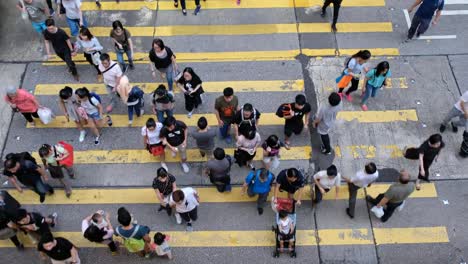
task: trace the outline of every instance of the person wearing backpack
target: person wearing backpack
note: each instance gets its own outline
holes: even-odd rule
[[[134,48],[132,40],[130,31],[124,28],[121,21],[117,20],[112,22],[112,28],[110,32],[110,37],[114,45],[117,58],[118,61],[125,73],[127,67],[123,55],[126,54],[128,59],[130,69],[133,70],[134,68],[133,60]]]
[[[285,119],[284,133],[285,135],[284,143],[288,146],[290,145],[290,140],[289,140],[293,133],[297,135],[301,133],[305,129],[307,131],[308,127],[311,108],[310,104],[306,101],[306,97],[302,94],[298,94],[295,98],[295,102],[291,103],[282,104],[277,110],[276,114],[277,116]]]
[[[59,91],[59,107],[64,114],[68,123],[71,119],[75,123],[78,130],[80,131],[79,142],[83,142],[86,136],[86,131],[82,123],[82,119],[79,115],[77,110],[79,106],[78,100],[77,100],[73,90],[71,87],[66,86]]]
[[[123,103],[127,105],[128,112],[129,126],[131,126],[133,122],[133,113],[135,113],[138,118],[144,114],[144,92],[137,86],[131,86],[127,76],[123,75],[120,79],[120,81],[117,87],[117,91]]]
[[[211,183],[215,185],[219,193],[227,192],[231,192],[232,189],[231,184],[231,179],[230,175],[231,167],[233,162],[231,156],[225,154],[225,151],[221,148],[216,148],[213,153],[214,159],[210,159],[205,166],[205,173],[209,178]]]
[[[377,67],[367,72],[362,90],[363,96],[361,100],[361,107],[364,112],[368,110],[366,103],[369,97],[376,97],[378,90],[382,88],[383,86],[387,86],[387,78],[391,77],[390,67],[388,61],[383,61],[378,64]]]
[[[240,134],[244,134],[248,132],[250,130],[256,130],[259,125],[259,119],[261,115],[260,111],[259,111],[255,108],[249,103],[245,103],[241,108],[235,115],[233,121],[236,141],[239,135]]]
[[[113,240],[114,229],[111,223],[110,219],[110,215],[107,211],[104,216],[104,211],[100,210],[88,216],[82,220],[82,225],[81,229],[84,237],[90,241],[97,243],[106,244],[109,248],[113,256],[118,254],[118,243]]]
[[[39,155],[41,158],[45,169],[49,170],[50,175],[54,179],[58,179],[63,185],[65,189],[66,197],[70,198],[72,191],[70,184],[65,180],[63,172],[62,167],[66,169],[68,174],[71,179],[74,179],[74,172],[72,164],[67,163],[71,156],[71,162],[73,162],[73,152],[71,152],[70,145],[64,142],[62,142],[52,146],[47,144],[43,144],[39,149]]]
[[[371,55],[370,51],[366,50],[361,50],[355,54],[350,58],[346,60],[345,64],[345,68],[342,75],[352,77],[350,80],[351,84],[350,88],[345,93],[346,98],[349,102],[353,102],[352,101],[351,93],[358,89],[359,82],[362,72],[367,73],[368,69],[365,65],[368,60],[370,59]],[[348,86],[349,82],[344,82],[346,83],[339,82],[338,85],[339,90],[338,93],[342,98],[344,89]]]
[[[102,120],[103,108],[100,99],[95,93],[90,93],[86,87],[76,89],[75,93],[77,96],[78,101],[80,105],[79,111],[81,107],[81,116],[88,125],[95,136],[94,144],[97,145],[100,143],[100,134],[99,130],[103,127],[103,118]]]
[[[25,154],[23,153],[15,154],[11,153],[6,156],[4,164],[4,173],[9,179],[12,185],[16,188],[18,192],[22,193],[24,191],[17,182],[18,181],[35,192],[40,196],[40,201],[42,204],[45,200],[46,193],[49,193],[50,195],[54,194],[54,189],[48,184],[43,182],[48,180],[48,177],[45,171],[42,167],[38,166],[34,159],[30,155],[29,153]]]
[[[7,103],[12,108],[14,112],[20,112],[24,117],[27,121],[31,127],[35,127],[35,122],[33,118],[39,118],[38,111],[40,105],[35,97],[35,96],[23,89],[19,89],[14,86],[8,86],[6,89],[6,94],[4,98]]]
[[[164,115],[166,115],[166,119],[168,117],[172,117],[173,115],[174,104],[175,102],[173,95],[167,91],[165,86],[161,84],[157,88],[152,94],[152,110],[155,115],[156,115],[159,122],[164,123],[165,118]]]
[[[169,47],[165,46],[164,42],[161,39],[157,38],[152,41],[152,48],[149,52],[150,68],[152,72],[152,76],[156,79],[156,70],[159,72],[162,79],[166,79],[168,85],[169,93],[172,94],[173,90],[173,80],[178,71],[175,54],[173,52]]]
[[[142,257],[148,257],[151,252],[151,239],[149,235],[150,231],[149,227],[132,223],[132,215],[123,207],[118,208],[118,222],[122,225],[115,228],[115,234],[123,238],[126,249],[131,253],[135,253]]]
[[[117,87],[120,82],[120,78],[124,75],[118,63],[111,60],[109,54],[104,53],[100,55],[99,71],[100,70],[103,76],[106,87],[107,92],[110,97],[109,103],[106,109],[107,114],[108,113],[112,112],[113,108],[118,100]]]
[[[251,170],[245,180],[242,187],[242,195],[248,194],[249,197],[254,197],[252,196],[258,195],[257,202],[257,210],[259,215],[263,215],[264,207],[266,202],[272,186],[275,180],[275,177],[268,169],[263,168],[256,170]]]

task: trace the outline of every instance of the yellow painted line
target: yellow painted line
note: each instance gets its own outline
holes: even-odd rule
[[[209,82],[203,82],[203,88],[205,92],[212,93],[221,93],[225,87],[233,87],[235,92],[301,92],[304,88],[304,80],[281,80],[265,81],[261,81],[231,81]],[[36,85],[34,92],[35,95],[58,95],[59,92],[63,87],[68,86],[76,89],[84,86],[98,94],[107,94],[104,84],[94,83],[67,83],[65,84],[40,84]],[[152,93],[161,83],[151,82],[153,83],[132,83],[133,85],[137,85],[144,90],[145,93]],[[180,89],[174,89],[174,93],[179,93]],[[165,82],[161,84],[166,84]]]
[[[377,245],[390,244],[412,244],[435,243],[448,243],[449,239],[446,228],[447,227],[441,226],[437,227],[433,227],[429,228],[425,227],[405,228],[374,228],[374,232],[375,240]]]
[[[202,2],[202,9],[243,9],[266,8],[282,8],[307,7],[324,4],[322,0],[277,0],[273,1],[265,0],[243,0],[240,5],[236,5],[233,1],[222,0],[224,1],[215,0],[213,1]],[[159,1],[159,9],[156,1],[152,2],[140,1],[132,1],[116,3],[112,1],[101,1],[102,7],[100,10],[92,1],[90,2],[83,2],[81,7],[83,11],[95,11],[99,10],[108,11],[133,11],[145,8],[152,10],[158,9],[163,11],[172,10],[177,10],[173,5],[172,1]],[[372,7],[385,6],[385,0],[349,0],[342,3],[342,7]],[[187,9],[195,9],[195,4],[188,0],[187,5]]]
[[[71,197],[67,199],[63,190],[57,190],[55,195],[48,196],[44,204],[117,204],[121,203],[132,204],[156,204],[158,201],[152,188],[124,188],[100,189],[89,188],[85,189],[74,189]],[[246,195],[241,195],[241,187],[233,187],[232,193],[219,193],[216,188],[208,187],[197,188],[202,203],[227,203],[250,202],[256,201],[256,197],[251,198]],[[24,190],[24,193],[19,193],[15,190],[10,190],[10,193],[22,204],[39,204],[39,200],[37,194],[29,190]],[[410,198],[437,198],[437,192],[434,183],[424,183],[420,191],[413,192]],[[389,188],[390,184],[383,184],[377,183],[366,189],[368,194],[375,197],[380,193],[384,193]],[[347,185],[343,183],[340,189],[338,200],[348,200],[348,190]],[[335,200],[335,189],[323,195],[323,200]],[[311,200],[310,191],[310,185],[306,185],[303,196],[304,200]],[[359,189],[357,199],[364,199],[365,195],[363,189]],[[280,197],[286,197],[286,193],[280,192]],[[270,192],[269,201],[272,196],[272,192]]]
[[[397,48],[368,48],[368,49],[371,53],[373,57],[376,56],[399,56],[399,49]],[[363,48],[361,49],[339,49],[340,55],[343,56],[350,56],[356,53],[360,50],[365,49]]]
[[[405,77],[398,77],[396,78],[388,78],[388,85],[384,88],[390,89],[395,88],[406,89],[410,87],[408,87],[407,78]]]
[[[356,120],[361,123],[374,123],[385,122],[408,121],[418,121],[417,113],[415,109],[410,109],[406,110],[399,110],[377,111],[342,111],[337,114],[337,119],[341,120],[348,121]]]
[[[381,145],[377,146],[371,145],[351,145],[349,146],[336,146],[335,149],[336,156],[340,158],[344,155],[349,156],[355,159],[363,158],[370,159],[376,158],[378,156],[383,156],[391,158],[398,158],[403,157],[403,152],[402,154],[403,149],[396,145]]]
[[[370,32],[392,32],[393,30],[391,22],[367,22],[365,23],[338,23],[337,28],[339,33],[354,33],[359,32],[363,33]],[[299,33],[328,33],[331,31],[329,23],[300,23],[298,27],[299,29]]]
[[[169,244],[174,248],[183,248],[190,247],[194,248],[211,247],[269,247],[275,245],[274,233],[270,230],[218,230],[214,231],[197,231],[193,232],[173,231],[162,231],[167,234],[171,237]],[[317,246],[317,240],[320,246],[363,245],[373,245],[374,241],[371,230],[365,229],[318,229],[318,239],[317,239],[315,230],[297,230],[296,235],[296,246]],[[448,243],[449,241],[448,235],[445,227],[437,227],[383,228],[375,228],[373,229],[377,245],[394,244]],[[80,248],[87,248],[106,247],[106,245],[91,242],[84,238],[82,232],[54,232],[54,237],[63,237],[69,240],[76,246]],[[0,248],[9,248],[15,246],[8,240],[0,240]],[[24,241],[25,247],[35,247],[21,232],[19,240]],[[149,237],[153,237],[155,232],[151,232]]]

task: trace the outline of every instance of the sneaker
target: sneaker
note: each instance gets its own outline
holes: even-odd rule
[[[369,108],[365,105],[361,105],[361,109],[364,111],[367,111],[368,109]]]
[[[321,153],[325,155],[330,155],[331,153],[331,151],[327,151],[322,145],[321,147]]]
[[[264,210],[262,209],[264,208],[257,208],[258,214],[261,215],[262,215]]]
[[[185,17],[187,15],[187,11],[184,9],[183,8],[182,12]]]
[[[55,212],[53,214],[48,217],[52,218],[52,223],[50,225],[52,228],[55,227],[55,226],[57,223],[58,214]]]
[[[346,208],[346,213],[352,220],[354,217],[354,216],[350,214],[349,208]]]
[[[455,134],[456,133],[458,132],[458,127],[456,125],[455,126],[453,122],[451,122],[452,130]]]
[[[144,109],[140,109],[140,116],[143,116],[145,112]]]
[[[352,96],[349,94],[345,94],[347,101],[352,102],[353,100]]]
[[[196,15],[200,12],[201,6],[202,5],[198,5],[194,11],[194,13],[192,14]]]
[[[48,195],[53,195],[54,193],[54,189],[51,187],[48,193],[50,194]]]
[[[446,126],[443,124],[441,124],[439,129],[440,133],[444,133],[445,129],[446,131]]]
[[[107,124],[110,128],[113,124],[112,119],[110,115],[108,115],[106,116],[107,120]]]
[[[55,15],[55,11],[56,10],[52,9],[50,11],[50,17],[53,17]]]
[[[98,136],[97,136],[94,141],[94,142],[95,145],[99,145],[100,141],[100,137]]]
[[[181,165],[183,169],[184,173],[188,173],[189,172],[189,168],[187,164],[185,163],[181,163]]]
[[[162,168],[163,168],[168,172],[169,171],[167,166],[165,162],[161,162],[161,164],[160,164]]]
[[[179,213],[175,213],[175,216],[177,224],[182,224],[182,219]]]
[[[169,94],[173,96],[174,96],[174,92],[171,90],[169,90],[168,93]]]
[[[133,122],[132,120],[129,120],[128,125],[130,128],[132,126]]]
[[[193,231],[193,227],[191,223],[187,223],[186,231],[188,232],[192,232]]]
[[[193,111],[192,111],[188,113],[187,116],[189,118],[191,118],[193,113]]]
[[[87,131],[84,130],[80,131],[79,142],[83,142],[85,138],[87,133],[85,132]]]
[[[130,70],[134,70],[134,68],[135,68],[133,64],[129,64],[129,68]]]
[[[43,203],[45,200],[45,195],[40,195],[40,203]]]

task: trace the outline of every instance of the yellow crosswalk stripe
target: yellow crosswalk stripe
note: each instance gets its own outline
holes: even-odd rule
[[[372,111],[342,111],[338,113],[337,118],[339,120],[349,121],[356,120],[360,123],[377,123],[403,121],[418,121],[416,110],[412,109],[407,110]],[[175,114],[176,119],[184,122],[189,126],[195,126],[200,116],[204,116],[208,119],[208,124],[217,125],[217,120],[215,114],[194,114],[190,119],[185,115],[179,114]],[[39,122],[37,122],[35,128],[75,128],[75,122],[67,122],[67,121],[65,116],[57,116],[55,119],[46,125]],[[261,125],[284,125],[284,119],[279,117],[274,113],[262,113],[261,121]],[[128,115],[119,115],[115,114],[111,115],[113,122],[113,127],[128,127]],[[133,127],[139,127],[144,126],[148,118],[152,117],[155,118],[155,115],[145,115],[141,117],[135,117],[133,121]],[[31,128],[29,124],[26,127]]]
[[[391,158],[398,158],[403,157],[403,152],[402,154],[403,149],[396,145],[381,145],[377,146],[371,145],[352,145],[348,146],[335,146],[335,155],[340,158],[344,156],[350,156],[354,159],[363,158],[372,159],[378,156],[383,156]]]
[[[322,0],[277,0],[273,1],[263,0],[244,0],[238,5],[232,1],[208,1],[202,3],[202,9],[244,9],[267,8],[282,8],[307,7],[324,4]],[[83,2],[81,8],[84,11],[96,11],[101,10],[106,11],[116,11],[120,10],[125,11],[139,10],[143,8],[146,8],[150,10],[156,10],[156,9],[164,11],[171,10],[178,10],[173,5],[172,1],[156,1],[152,2],[142,1],[132,1],[116,3],[111,1],[101,1],[102,6],[100,10],[93,1],[89,2]],[[342,7],[374,7],[385,6],[385,0],[349,0],[342,3]],[[187,9],[194,9],[195,5],[193,2],[187,1]]]
[[[251,81],[248,80],[244,81],[229,81],[207,82],[203,82],[203,88],[206,93],[222,93],[223,89],[227,87],[233,87],[235,92],[301,92],[304,88],[304,80],[271,80]],[[106,94],[106,89],[104,84],[100,83],[66,83],[64,84],[40,84],[36,85],[34,92],[35,95],[57,95],[62,88],[66,86],[72,87],[74,89],[82,87],[86,87],[91,91],[93,91],[98,94]],[[152,93],[158,85],[163,84],[167,86],[167,83],[158,83],[152,82],[150,83],[132,83],[132,85],[137,85],[147,93]],[[179,93],[180,89],[174,89],[174,93]]]
[[[130,204],[156,204],[158,201],[152,188],[111,188],[97,189],[93,188],[81,189],[73,189],[73,194],[67,199],[63,190],[57,190],[55,195],[48,196],[44,204],[117,204],[121,203]],[[208,187],[196,188],[199,193],[202,203],[227,203],[250,202],[256,201],[256,197],[252,198],[241,194],[241,187],[233,187],[231,193],[219,193],[216,188]],[[436,198],[438,194],[434,183],[423,183],[420,191],[416,191],[411,194],[410,198]],[[40,204],[37,194],[31,191],[27,190],[20,194],[15,190],[8,191],[22,204]],[[367,194],[375,198],[378,194],[383,193],[389,188],[390,184],[381,184],[379,183],[367,188]],[[348,199],[348,187],[344,183],[340,188],[338,199],[343,200]],[[306,185],[304,191],[303,199],[311,201],[310,185]],[[323,200],[335,200],[335,189],[323,195]],[[365,198],[364,189],[359,189],[357,197],[359,199]],[[280,192],[279,197],[286,197],[286,193]],[[269,201],[274,193],[270,192]],[[148,185],[153,180],[148,179]]]
[[[333,56],[337,55],[342,56],[351,56],[358,52],[359,50],[366,49],[370,51],[373,57],[374,56],[398,56],[399,54],[399,49],[397,48],[362,48],[358,49],[339,49],[338,54],[337,54],[335,49],[302,49],[302,53],[307,56]]]
[[[218,230],[214,231],[197,231],[193,232],[173,231],[164,231],[163,233],[168,234],[171,238],[169,244],[175,248],[226,247],[261,247],[274,246],[275,242],[274,233],[270,230]],[[362,228],[358,229],[319,229],[317,233],[313,230],[297,230],[296,235],[296,246],[317,246],[317,240],[320,246],[357,245],[370,245],[374,244],[374,238],[371,229]],[[436,226],[432,227],[389,228],[372,228],[375,235],[375,241],[377,245],[394,244],[446,243],[450,242],[446,228],[441,226]],[[69,240],[76,246],[80,248],[86,248],[107,247],[103,244],[93,243],[84,238],[82,232],[65,232],[54,232],[54,237],[63,237]],[[4,248],[15,247],[9,240],[0,240],[0,248]],[[29,239],[24,238],[24,235],[20,234],[22,241],[25,241],[25,246],[30,247],[34,247]],[[150,237],[154,237],[154,232],[150,232]]]
[[[392,78],[387,78],[387,86],[384,86],[385,89],[407,89],[409,88],[408,84],[407,79],[406,77],[396,77]],[[322,89],[326,91],[331,92],[336,91],[336,84],[334,80],[330,80],[326,81],[323,81],[321,86],[323,87]],[[362,86],[364,81],[365,80],[361,79],[358,88],[360,90],[362,90]]]

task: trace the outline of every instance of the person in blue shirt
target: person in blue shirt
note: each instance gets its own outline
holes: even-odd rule
[[[261,215],[263,214],[263,208],[265,204],[273,183],[275,179],[275,176],[265,168],[260,169],[251,171],[246,178],[242,188],[242,196],[247,192],[248,196],[252,197],[258,194],[257,205],[258,214]]]
[[[383,61],[378,64],[377,67],[371,70],[366,74],[365,81],[363,86],[362,91],[363,96],[361,102],[361,107],[364,112],[368,110],[366,103],[369,97],[376,97],[378,90],[384,86],[387,86],[387,78],[391,76],[390,67],[388,61]]]
[[[408,41],[412,39],[416,32],[416,36],[418,39],[420,35],[425,33],[429,27],[432,20],[432,25],[436,25],[440,19],[441,13],[444,7],[444,0],[416,0],[412,6],[407,10],[410,14],[418,5],[419,7],[414,16],[411,23],[411,26],[408,31],[407,40]],[[436,11],[436,15],[434,21],[432,19]]]

